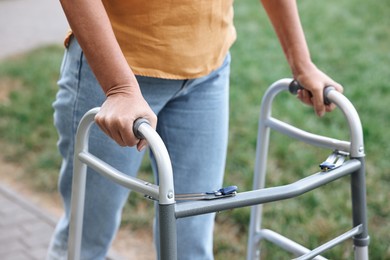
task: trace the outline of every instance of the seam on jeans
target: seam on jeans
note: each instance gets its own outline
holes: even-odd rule
[[[73,118],[76,118],[76,109],[78,102],[78,98],[80,90],[81,75],[81,71],[83,60],[83,51],[81,51],[79,60],[78,69],[77,82],[76,97],[73,110]],[[77,124],[76,120],[75,122],[74,120],[74,134],[76,134]]]
[[[186,93],[187,87],[190,81],[191,80],[185,79],[187,80],[182,80],[182,82],[181,86],[172,96],[169,100],[167,100],[166,104],[164,106],[172,100],[176,99],[176,98],[181,96],[184,93]]]
[[[72,137],[70,140],[70,149],[67,151],[69,152],[68,156],[73,156],[74,152],[75,138],[77,130],[78,124],[77,120],[75,120],[76,118],[76,109],[78,102],[78,97],[80,89],[81,73],[82,62],[83,56],[83,51],[81,51],[80,54],[77,65],[77,72],[76,76],[77,80],[76,85],[76,94],[72,110]],[[71,159],[73,165],[73,159]]]
[[[217,78],[220,77],[222,72],[225,73],[226,70],[225,67],[230,66],[231,61],[231,57],[230,52],[228,52],[220,67],[213,71],[209,74],[205,76],[199,78],[183,80],[182,86],[172,98],[173,99],[177,98],[178,97],[187,95],[190,92],[199,85],[205,85],[204,82],[207,82],[202,79],[207,78],[207,81],[214,81],[216,77]],[[194,81],[201,81],[193,86],[190,85],[192,85]],[[228,72],[230,75],[230,68],[228,68]]]

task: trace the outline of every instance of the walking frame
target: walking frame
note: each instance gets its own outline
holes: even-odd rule
[[[172,167],[168,152],[162,140],[146,121],[142,119],[136,121],[134,125],[134,132],[146,139],[155,157],[158,170],[159,185],[152,184],[137,178],[127,176],[88,152],[89,130],[99,109],[95,108],[86,113],[80,122],[76,136],[74,168],[71,208],[71,218],[69,234],[69,245],[68,260],[80,260],[81,239],[87,166],[111,180],[133,191],[141,193],[147,197],[157,200],[159,205],[158,210],[160,222],[160,260],[173,260],[177,259],[176,219],[241,207],[252,206],[251,213],[247,254],[247,260],[260,259],[259,243],[263,240],[267,240],[296,255],[298,260],[311,259],[326,259],[319,254],[349,239],[353,239],[355,260],[367,260],[369,239],[367,225],[364,148],[362,128],[359,116],[351,102],[343,95],[330,86],[324,90],[324,99],[337,105],[344,115],[349,127],[350,141],[343,141],[307,132],[283,122],[271,116],[271,109],[274,98],[280,93],[287,90],[295,94],[300,85],[291,79],[281,79],[270,86],[263,97],[260,114],[255,163],[253,190],[239,193],[234,192],[220,199],[191,200],[180,203],[176,203],[180,196],[174,192]],[[261,228],[262,212],[262,204],[293,198],[345,176],[351,176],[352,229],[316,248],[311,250],[271,230]],[[266,167],[268,153],[269,137],[271,129],[308,144],[334,151],[321,166],[321,171],[287,185],[271,187],[265,187]]]

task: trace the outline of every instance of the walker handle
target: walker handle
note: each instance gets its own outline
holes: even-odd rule
[[[289,90],[291,94],[296,95],[298,92],[298,90],[306,89],[296,80],[294,80],[290,83],[289,88]],[[331,103],[331,102],[327,97],[328,94],[330,90],[334,90],[336,89],[332,86],[326,86],[324,89],[324,95],[323,93],[324,99],[324,104],[326,105],[330,105]],[[310,95],[312,96],[311,92]]]
[[[143,118],[139,118],[135,120],[133,124],[133,132],[135,136],[139,139],[145,139],[144,135],[139,131],[139,127],[143,124],[145,123],[149,125],[150,125],[150,123],[147,119]]]

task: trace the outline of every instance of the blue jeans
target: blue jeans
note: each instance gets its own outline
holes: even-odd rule
[[[230,59],[229,54],[221,67],[204,77],[186,80],[171,80],[137,76],[144,97],[158,117],[157,130],[166,145],[172,161],[175,189],[176,193],[211,191],[221,188],[225,164],[228,128],[228,103]],[[59,134],[58,148],[63,158],[59,180],[59,190],[63,199],[65,213],[58,223],[49,248],[48,259],[66,259],[70,208],[75,132],[79,122],[84,113],[93,107],[100,106],[105,101],[105,96],[91,70],[77,42],[74,38],[65,54],[61,68],[57,97],[54,103],[54,122]],[[130,191],[88,169],[84,222],[82,240],[82,259],[104,259],[119,226],[122,210]],[[177,220],[178,239],[178,259],[213,259],[213,232],[215,213]],[[144,154],[139,152],[135,148],[121,147],[103,133],[97,126],[92,126],[89,149],[92,153],[128,175],[136,176]]]

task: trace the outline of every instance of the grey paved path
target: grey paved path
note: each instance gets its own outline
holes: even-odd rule
[[[50,238],[55,226],[56,220],[41,209],[33,205],[32,203],[21,197],[13,191],[0,184],[0,259],[7,260],[38,260],[45,259],[46,251]]]
[[[52,216],[45,210],[35,205],[26,198],[21,196],[11,189],[0,183],[0,260],[44,260],[45,258],[50,239],[54,229],[57,219]],[[110,250],[107,260],[123,260],[124,258]]]

